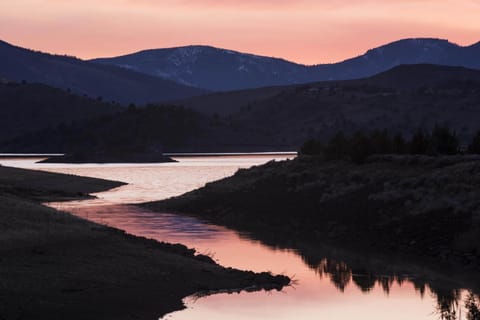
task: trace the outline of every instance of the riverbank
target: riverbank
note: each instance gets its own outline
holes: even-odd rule
[[[204,187],[181,196],[163,201],[144,204],[150,209],[180,212],[197,215],[212,222],[250,233],[256,238],[263,239],[274,245],[289,242],[305,243],[311,246],[323,242],[344,246],[353,249],[424,260],[432,265],[439,265],[477,272],[480,262],[480,162],[478,157],[456,156],[451,157],[384,156],[370,158],[366,164],[358,165],[348,162],[330,162],[317,157],[302,157],[290,161],[274,162],[244,170],[240,170],[232,177],[208,184]]]
[[[288,278],[281,276],[274,277],[266,273],[258,274],[220,267],[213,260],[179,244],[174,245],[132,236],[106,226],[102,226],[44,206],[40,202],[88,198],[89,194],[120,186],[124,183],[35,171],[0,167],[0,319],[132,319],[136,318],[155,319],[166,313],[183,308],[181,299],[194,293],[228,289],[238,290],[245,287],[273,289],[288,283]]]

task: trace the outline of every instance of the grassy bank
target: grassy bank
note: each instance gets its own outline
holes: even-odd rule
[[[163,314],[182,308],[181,298],[199,291],[244,288],[250,286],[261,288],[279,288],[288,282],[287,278],[223,268],[215,263],[208,257],[200,255],[182,245],[173,245],[128,235],[118,230],[92,223],[41,205],[38,201],[54,201],[87,197],[90,192],[97,192],[122,185],[117,182],[9,168],[0,166],[0,319],[156,319]]]
[[[314,157],[305,157],[283,162],[273,162],[246,170],[240,170],[232,177],[208,184],[203,188],[169,200],[146,204],[151,209],[164,209],[198,215],[206,219],[240,230],[247,231],[271,244],[283,245],[287,242],[306,243],[310,246],[320,243],[331,243],[349,248],[413,258],[420,258],[436,265],[451,266],[477,272],[480,264],[480,162],[478,157],[457,156],[436,158],[416,156],[380,156],[370,158],[365,164],[359,165],[342,161],[327,161]]]

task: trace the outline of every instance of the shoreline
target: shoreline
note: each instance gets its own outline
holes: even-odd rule
[[[360,165],[339,161],[326,161],[313,157],[298,158],[293,160],[269,163],[248,169],[241,169],[233,176],[208,184],[204,187],[170,199],[141,204],[151,210],[168,210],[172,212],[184,213],[249,234],[268,245],[288,247],[307,253],[321,242],[355,252],[371,252],[388,257],[392,256],[414,262],[440,272],[454,273],[478,274],[478,264],[480,253],[476,236],[478,228],[474,213],[478,206],[475,173],[480,170],[477,157],[442,157],[436,158],[408,156],[404,157],[386,156],[371,159],[367,164]],[[480,279],[472,276],[476,288],[480,288]],[[453,207],[451,203],[459,203],[459,208]],[[461,279],[461,284],[469,282]]]
[[[11,319],[51,319],[60,318],[81,319],[130,319],[135,317],[156,319],[160,316],[184,308],[182,298],[199,292],[254,287],[258,290],[280,289],[290,281],[287,277],[225,268],[217,264],[210,258],[180,244],[169,244],[130,235],[120,230],[100,225],[42,205],[38,201],[56,201],[64,199],[66,195],[73,198],[82,199],[90,193],[109,189],[123,184],[117,182],[4,167],[0,167],[0,245],[0,277],[2,289],[0,296],[0,318]],[[63,190],[60,196],[56,190]]]

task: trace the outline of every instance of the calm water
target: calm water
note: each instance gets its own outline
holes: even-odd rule
[[[185,299],[188,309],[167,315],[164,319],[220,319],[224,320],[253,319],[407,319],[438,319],[455,313],[457,319],[467,319],[463,301],[467,294],[466,290],[455,290],[419,280],[418,275],[379,270],[368,270],[365,265],[349,264],[336,256],[317,254],[303,256],[294,250],[275,249],[229,229],[203,222],[195,218],[167,213],[155,213],[131,204],[175,196],[202,186],[207,182],[231,175],[240,168],[248,167],[271,160],[273,156],[239,156],[235,157],[199,157],[181,158],[179,163],[156,164],[86,165],[33,164],[33,160],[1,159],[0,164],[124,181],[130,184],[107,192],[97,194],[98,199],[85,201],[49,204],[91,220],[125,230],[130,233],[168,242],[179,243],[196,248],[198,252],[211,255],[222,265],[257,271],[268,271],[285,274],[295,279],[295,284],[281,291],[232,294],[218,294],[200,298],[191,296]],[[279,161],[285,157],[276,157]]]

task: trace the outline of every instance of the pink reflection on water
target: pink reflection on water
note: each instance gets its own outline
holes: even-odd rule
[[[393,283],[388,296],[378,284],[368,293],[363,292],[350,281],[343,293],[335,286],[328,274],[321,275],[309,267],[294,250],[280,250],[271,248],[226,228],[203,222],[193,217],[164,213],[155,213],[141,207],[130,205],[71,207],[67,204],[52,204],[59,209],[66,209],[77,215],[104,224],[125,230],[130,233],[172,243],[181,243],[194,248],[201,253],[211,254],[221,265],[256,271],[267,271],[286,274],[295,278],[296,282],[294,286],[286,288],[281,292],[262,292],[231,294],[218,294],[202,298],[190,297],[185,299],[188,309],[168,315],[167,319],[291,319],[436,319],[433,309],[434,301],[428,289],[424,300],[410,283]]]
[[[233,175],[239,169],[261,164],[274,160],[283,160],[292,158],[295,156],[287,154],[283,155],[242,155],[234,156],[186,157],[178,158],[179,162],[173,163],[127,164],[41,164],[35,163],[36,159],[14,159],[0,160],[1,165],[39,169],[45,171],[77,175],[125,182],[129,184],[107,192],[96,194],[98,199],[81,203],[81,206],[113,204],[138,203],[163,199],[179,195],[203,186],[207,183]],[[76,206],[80,203],[72,203],[71,206]]]

